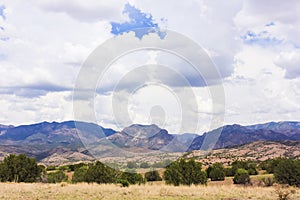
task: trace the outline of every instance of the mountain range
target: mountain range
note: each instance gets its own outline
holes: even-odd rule
[[[156,152],[182,152],[200,150],[216,149],[249,143],[257,141],[285,141],[289,140],[296,141],[300,141],[300,122],[291,122],[287,121],[281,122],[273,122],[248,126],[244,126],[236,124],[232,125],[227,125],[200,135],[196,134],[170,134],[167,130],[159,128],[157,125],[144,125],[134,124],[119,131],[114,130],[109,128],[105,128],[93,123],[79,122],[73,121],[59,122],[44,122],[35,124],[18,126],[12,126],[0,125],[0,159],[9,153],[24,153],[35,158],[40,161],[47,161],[47,163],[68,162],[73,162],[87,160],[93,160],[94,156],[99,157],[123,156],[133,156],[137,153],[146,154]]]

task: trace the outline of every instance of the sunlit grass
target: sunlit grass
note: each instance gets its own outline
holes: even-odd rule
[[[254,199],[273,200],[277,198],[275,191],[275,187],[237,186],[232,184],[208,184],[208,186],[183,186],[177,187],[165,185],[161,182],[159,183],[149,183],[145,185],[132,185],[127,188],[123,188],[117,185],[109,184],[97,185],[99,184],[49,184],[35,183],[31,184],[27,183],[0,183],[0,199],[86,199],[84,200],[93,199]],[[299,189],[293,189],[297,192],[291,195],[293,199],[300,199],[300,193]]]

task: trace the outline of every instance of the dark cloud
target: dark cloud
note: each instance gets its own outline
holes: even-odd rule
[[[20,86],[4,87],[0,87],[0,94],[9,94],[27,98],[33,98],[46,95],[47,93],[51,92],[55,92],[72,91],[72,88],[70,88],[53,84],[51,83],[38,83],[34,84]]]

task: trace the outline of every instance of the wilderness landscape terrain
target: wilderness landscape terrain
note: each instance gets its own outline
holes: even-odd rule
[[[133,156],[128,157],[121,155],[115,155],[111,153],[105,154],[108,148],[115,147],[121,150],[127,154],[131,152],[144,152],[148,160],[138,160],[142,158],[136,156],[134,160],[140,162],[146,161],[151,163],[161,161],[168,158],[170,159],[182,157],[186,152],[192,152],[192,155],[226,162],[238,158],[261,160],[283,156],[295,158],[299,158],[300,122],[273,122],[249,126],[233,125],[227,125],[203,134],[199,135],[195,133],[175,134],[171,134],[166,130],[162,129],[155,125],[140,125],[136,124],[125,128],[121,131],[117,131],[109,128],[104,128],[98,125],[91,123],[68,121],[66,122],[44,122],[30,125],[14,126],[0,125],[0,159],[11,153],[21,154],[22,153],[35,158],[40,162],[44,164],[59,165],[84,161],[91,161],[95,160],[94,153],[102,153],[101,159],[107,162],[122,161],[131,160]],[[210,149],[201,146],[206,137],[214,137],[218,135],[218,140],[205,145],[215,145]],[[92,142],[94,147],[88,150],[86,144],[90,147]]]

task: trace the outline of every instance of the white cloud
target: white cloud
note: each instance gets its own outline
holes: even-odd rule
[[[108,22],[97,22],[89,23],[79,22],[63,14],[59,14],[45,13],[36,6],[16,1],[7,3],[6,10],[6,19],[3,24],[4,30],[4,34],[8,36],[9,40],[1,42],[0,52],[6,55],[5,59],[1,60],[1,70],[3,74],[7,74],[0,81],[2,87],[25,87],[29,88],[34,85],[44,82],[63,87],[72,88],[81,64],[93,49],[103,41],[110,37],[110,26]]]
[[[296,78],[300,77],[300,49],[295,49],[295,50],[288,52],[281,52],[277,57],[275,60],[275,63],[282,68],[285,69],[285,77],[288,78]]]
[[[158,21],[162,18],[167,18],[166,26],[168,29],[173,30],[185,35],[193,40],[213,54],[212,59],[216,64],[220,72],[222,77],[228,76],[232,73],[233,69],[232,65],[234,61],[234,55],[239,50],[240,46],[239,36],[235,30],[235,27],[233,19],[242,6],[239,1],[223,2],[209,1],[193,0],[188,2],[184,1],[174,3],[172,0],[164,1],[152,1],[148,0],[141,2],[137,1],[136,6],[146,12],[152,13]]]
[[[124,15],[122,15],[122,11],[125,3],[127,3],[122,0],[112,0],[108,1],[88,0],[83,1],[77,0],[63,0],[65,1],[57,0],[45,0],[41,1],[37,0],[31,0],[31,1],[47,11],[61,13],[65,13],[75,19],[81,21],[85,21],[92,22],[90,21],[113,20],[117,20],[124,19]]]
[[[10,124],[14,125],[27,124],[39,122],[44,121],[62,121],[69,120],[73,119],[72,110],[72,105],[70,101],[66,97],[72,94],[69,92],[51,92],[53,93],[48,93],[44,96],[33,98],[25,98],[13,95],[1,94],[1,99],[0,101],[1,105],[0,112],[2,113],[0,117],[1,124]]]
[[[281,68],[274,64],[274,60],[277,56],[277,52],[271,51],[263,47],[257,46],[245,46],[244,49],[235,57],[238,61],[233,76],[227,79],[224,83],[226,98],[226,118],[225,122],[230,124],[235,123],[247,124],[247,125],[261,122],[291,120],[297,120],[297,116],[300,110],[300,106],[296,103],[300,100],[300,96],[297,90],[297,80],[293,80],[285,79],[284,74],[286,73]]]

